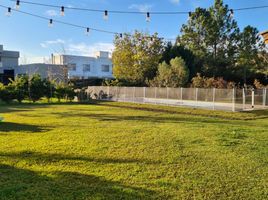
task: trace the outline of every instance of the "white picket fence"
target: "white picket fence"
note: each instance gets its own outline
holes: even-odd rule
[[[101,100],[114,101],[127,102],[140,103],[157,104],[175,106],[187,106],[197,108],[202,108],[215,110],[236,111],[245,111],[257,109],[268,109],[268,96],[267,89],[250,90],[244,89],[227,89],[205,88],[168,88],[146,87],[121,87],[99,86],[90,86],[86,91],[88,98],[91,98]]]

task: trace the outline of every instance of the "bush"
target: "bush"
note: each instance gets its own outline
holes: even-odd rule
[[[0,98],[3,102],[8,103],[10,103],[14,98],[14,90],[13,92],[12,87],[8,86],[4,86],[4,85],[0,83]]]
[[[19,77],[16,77],[15,80],[10,83],[9,86],[13,91],[14,93],[14,97],[20,104],[22,101],[22,100],[26,99],[28,95],[28,76],[23,76]]]
[[[192,87],[199,88],[217,88],[221,89],[226,88],[233,88],[235,87],[235,83],[233,82],[228,82],[221,77],[215,78],[214,77],[208,78],[203,76],[203,78],[199,72],[193,79],[192,77]]]
[[[185,63],[183,59],[179,57],[176,57],[170,61],[170,65],[165,62],[165,61],[160,64],[159,63],[157,75],[153,80],[154,81],[149,82],[151,86],[166,87],[180,87],[185,86],[188,81],[189,77],[189,70]]]

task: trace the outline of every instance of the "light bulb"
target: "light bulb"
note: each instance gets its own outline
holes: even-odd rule
[[[53,27],[53,19],[50,19],[49,22],[48,27]]]
[[[108,11],[106,10],[105,9],[103,19],[106,20],[108,20]]]
[[[65,9],[63,5],[61,8],[61,13],[60,14],[61,16],[65,16]]]
[[[148,12],[147,11],[146,18],[146,22],[150,22],[151,21],[150,17],[150,13]]]
[[[18,11],[20,7],[20,1],[18,0],[16,1],[16,5],[15,7]]]
[[[6,16],[10,17],[11,15],[11,8],[9,6],[8,9],[6,13]]]
[[[87,37],[90,33],[90,28],[87,28],[85,33]]]

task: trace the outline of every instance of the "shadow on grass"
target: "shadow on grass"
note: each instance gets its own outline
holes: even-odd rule
[[[117,115],[103,114],[89,113],[61,112],[54,112],[50,114],[52,114],[57,116],[60,118],[81,118],[81,117],[93,119],[104,122],[112,122],[133,121],[143,122],[160,123],[176,123],[193,124],[197,125],[198,124],[205,124],[203,123],[212,124],[234,125],[241,125],[242,121],[229,121],[217,119],[209,118],[204,118],[196,117],[194,118],[175,115],[167,116],[159,116],[155,115],[147,116],[149,115],[144,116],[134,115],[135,116],[127,115]],[[249,126],[249,125],[248,123],[247,125],[245,120],[245,125]]]
[[[0,132],[24,132],[37,133],[49,131],[52,128],[38,126],[36,125],[26,124],[22,124],[7,122],[1,122],[0,125]]]
[[[74,172],[62,172],[56,171],[46,176],[43,171],[38,173],[33,171],[18,168],[6,165],[0,164],[0,199],[153,199],[161,199],[156,192],[132,186],[127,186],[118,182],[107,180],[102,177],[91,175],[87,175]]]
[[[46,153],[46,154],[42,153],[27,151],[21,151],[23,152],[12,153],[8,153],[0,152],[0,157],[6,157],[14,159],[18,159],[21,160],[21,159],[36,163],[49,163],[62,161],[66,160],[73,161],[82,161],[99,163],[106,164],[122,164],[126,163],[128,164],[132,163],[153,164],[159,164],[159,162],[147,160],[134,159],[130,159],[104,158],[97,158],[82,156],[67,155],[59,154],[50,154]]]

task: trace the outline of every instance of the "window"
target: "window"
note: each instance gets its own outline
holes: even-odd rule
[[[109,65],[102,65],[101,71],[104,72],[109,72],[110,70],[109,69]]]
[[[75,63],[71,63],[69,64],[68,65],[68,69],[71,71],[76,71],[76,64]]]
[[[83,71],[86,72],[90,72],[91,71],[90,64],[84,64],[83,67]]]

